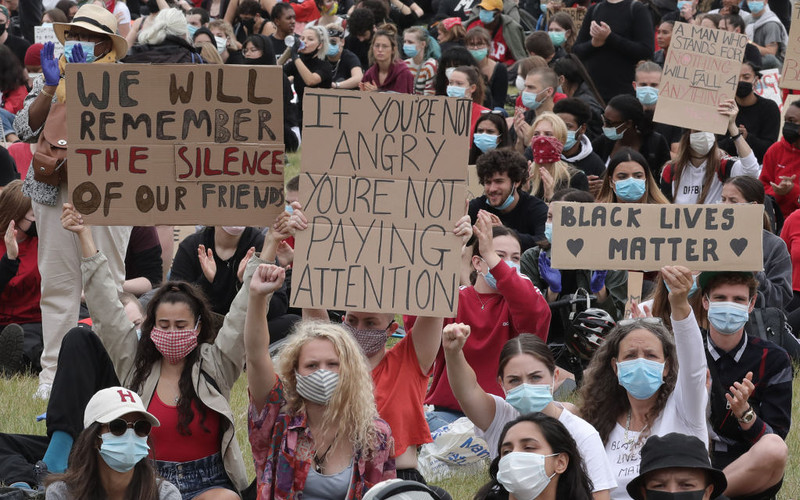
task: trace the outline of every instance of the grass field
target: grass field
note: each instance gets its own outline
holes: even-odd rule
[[[47,403],[30,398],[37,388],[37,379],[33,377],[22,377],[18,376],[11,379],[0,378],[0,431],[8,433],[45,434],[45,422],[35,422],[35,417],[45,411]],[[244,455],[249,477],[253,477],[254,471],[249,445],[247,441],[246,412],[247,403],[246,388],[246,380],[243,375],[235,386],[232,393],[231,402],[236,422],[237,437]],[[800,499],[800,439],[796,430],[789,433],[788,442],[790,456],[783,487],[779,495],[779,499]],[[469,500],[489,476],[485,474],[476,475],[455,475],[447,480],[437,483],[450,492],[455,500]],[[800,402],[800,381],[796,380],[793,387],[793,398],[795,402],[792,414],[793,421],[797,421],[800,416],[797,402]]]

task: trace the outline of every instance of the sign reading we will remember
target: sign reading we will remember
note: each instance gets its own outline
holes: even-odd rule
[[[653,121],[696,130],[724,134],[727,128],[728,118],[718,112],[718,104],[735,97],[740,70],[747,41],[746,35],[682,23],[675,23],[669,49],[666,55],[655,113]]]
[[[165,65],[128,64],[124,65],[68,64],[67,68],[68,182],[70,200],[89,223],[105,225],[203,224],[210,225],[268,225],[284,207],[283,182],[283,90],[281,68],[261,66]]]
[[[763,206],[719,204],[709,205],[685,205],[586,203],[573,203],[557,202],[552,204],[553,222],[553,267],[559,269],[625,270],[650,271],[657,270],[666,265],[683,265],[694,271],[757,271],[763,268],[762,245],[763,221]]]
[[[307,89],[304,98],[303,152],[300,179],[300,200],[309,222],[309,228],[297,234],[293,270],[292,306],[296,307],[329,308],[361,311],[453,316],[457,311],[461,240],[452,233],[455,225],[465,212],[468,143],[472,100],[387,93],[319,90]]]

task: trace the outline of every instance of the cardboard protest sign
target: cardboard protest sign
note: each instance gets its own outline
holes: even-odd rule
[[[549,23],[554,15],[559,12],[564,12],[570,16],[575,26],[574,34],[580,31],[582,23],[586,13],[587,8],[577,7],[566,7],[554,8],[548,7],[547,16],[547,21],[548,25],[543,29],[547,30],[549,27]]]
[[[763,206],[718,204],[708,205],[670,205],[652,204],[572,203],[556,202],[551,205],[553,215],[552,266],[558,269],[626,270],[649,271],[657,270],[666,265],[683,265],[694,271],[728,270],[733,271],[757,271],[763,268],[762,252]]]
[[[666,54],[654,121],[691,129],[724,134],[727,128],[728,118],[719,114],[717,109],[720,102],[734,98],[747,39],[746,35],[682,23],[675,23],[669,49]]]
[[[632,271],[627,272],[627,288],[628,296],[625,307],[623,318],[627,318],[631,317],[631,312],[633,303],[640,304],[642,292],[644,274],[642,272]]]
[[[91,224],[112,225],[199,224],[212,225],[268,225],[284,207],[283,184],[283,89],[281,67],[258,66],[69,64],[67,68],[67,99],[69,199]]]
[[[35,43],[45,44],[47,42],[54,42],[54,57],[57,59],[62,55],[64,50],[63,46],[57,38],[54,31],[52,23],[47,23],[34,27],[34,37]]]
[[[472,102],[467,99],[383,93],[307,89],[304,98],[304,147],[301,168],[299,197],[309,222],[309,228],[297,234],[293,270],[292,305],[296,307],[320,307],[361,311],[454,316],[457,308],[461,241],[452,232],[458,219],[464,214],[469,133]]]
[[[760,71],[761,78],[758,81],[754,86],[754,93],[766,99],[772,100],[774,102],[778,105],[779,109],[782,109],[783,102],[781,89],[779,84],[780,74],[778,69],[770,69]]]
[[[480,197],[484,194],[484,190],[483,186],[480,182],[477,172],[476,165],[467,165],[467,199],[470,200]]]
[[[800,94],[788,94],[781,108],[782,110],[786,110],[792,103],[800,99]],[[780,116],[780,131],[782,131],[785,120],[785,114],[782,112]]]
[[[784,89],[791,89],[800,90],[800,4],[795,2],[792,13],[792,22],[790,26],[789,36],[785,54],[780,87]]]

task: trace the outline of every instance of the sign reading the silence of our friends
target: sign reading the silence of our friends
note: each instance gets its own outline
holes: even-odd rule
[[[600,204],[556,202],[552,204],[553,224],[553,267],[559,269],[596,269],[652,271],[667,265],[683,265],[695,271],[757,271],[763,268],[762,248],[763,206],[722,204],[702,205],[618,204],[604,203]]]
[[[310,227],[296,236],[292,299],[295,307],[320,307],[361,311],[453,316],[457,310],[461,240],[453,234],[453,228],[465,210],[468,145],[472,100],[387,93],[320,90],[307,89],[304,99],[303,152],[300,179],[300,198]]]
[[[722,134],[726,131],[728,118],[718,113],[718,104],[735,97],[740,70],[747,41],[746,35],[682,23],[675,23],[669,49],[666,56],[654,118],[656,122],[692,129]]]
[[[67,64],[68,179],[69,199],[90,223],[105,225],[203,224],[210,225],[268,225],[284,208],[283,181],[283,100],[281,68],[263,66]]]

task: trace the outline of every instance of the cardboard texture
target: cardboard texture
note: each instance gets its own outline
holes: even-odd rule
[[[746,35],[682,23],[676,23],[673,29],[672,40],[665,60],[654,121],[696,130],[724,134],[727,128],[728,119],[717,111],[719,103],[735,97],[739,74],[747,39]]]
[[[800,4],[794,3],[792,14],[792,21],[790,26],[789,37],[786,50],[780,83],[780,87],[784,89],[789,89],[800,90]]]
[[[69,198],[90,224],[109,225],[203,224],[268,226],[284,207],[283,182],[284,151],[283,140],[283,92],[281,68],[261,66],[155,65],[139,64],[111,65],[67,64],[68,179]]]
[[[467,199],[470,200],[482,196],[484,193],[484,189],[480,182],[477,172],[476,165],[468,165],[467,170]]]
[[[666,265],[683,265],[694,271],[757,271],[763,268],[762,245],[763,205],[680,205],[589,203],[584,204],[556,202],[551,205],[553,216],[553,267],[559,269],[571,269],[655,271]]]
[[[299,197],[310,227],[296,235],[292,306],[454,317],[458,304],[460,239],[451,232],[464,213],[471,100],[396,94],[307,89],[304,99],[304,146],[301,168]]]
[[[627,275],[627,284],[628,296],[625,307],[623,318],[629,318],[632,316],[631,311],[634,300],[638,306],[642,301],[642,291],[644,274],[642,272],[634,271],[629,271]]]
[[[571,17],[575,26],[575,33],[579,33],[587,9],[582,7],[561,7],[555,9],[548,7],[547,16],[547,22],[548,24],[545,30],[549,29],[549,24],[553,16],[558,12],[565,12]]]
[[[783,102],[782,97],[782,92],[779,84],[780,74],[778,69],[769,69],[760,71],[761,76],[754,88],[754,92],[760,96],[773,101],[778,105],[779,109],[782,109]]]

